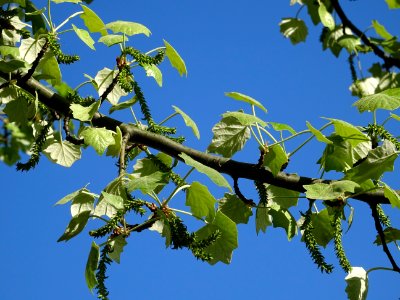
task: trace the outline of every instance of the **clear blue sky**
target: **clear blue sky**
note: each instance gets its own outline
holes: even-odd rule
[[[146,78],[139,72],[137,77],[158,121],[173,112],[171,105],[176,105],[190,115],[198,124],[202,138],[198,142],[177,118],[176,124],[182,128],[181,132],[190,136],[186,144],[204,151],[212,137],[211,128],[225,111],[245,108],[242,104],[224,97],[224,91],[239,91],[258,99],[269,110],[268,114],[259,113],[264,120],[288,123],[298,130],[304,129],[306,119],[316,126],[323,124],[321,116],[338,118],[360,123],[368,119],[350,106],[354,100],[348,90],[351,80],[345,55],[337,59],[327,52],[322,52],[318,41],[321,28],[311,26],[307,43],[294,47],[279,32],[278,24],[281,18],[295,16],[297,8],[290,7],[288,1],[184,1],[180,0],[160,1],[107,1],[95,0],[91,6],[105,22],[127,20],[142,23],[152,31],[151,38],[131,37],[132,45],[145,51],[161,45],[163,37],[176,48],[185,60],[189,73],[187,78],[180,78],[167,62],[163,64],[164,84],[160,89],[151,78]],[[112,299],[279,299],[321,299],[330,300],[345,299],[345,275],[337,265],[332,245],[327,245],[326,258],[337,266],[333,275],[321,274],[311,260],[299,236],[289,243],[283,230],[268,228],[266,234],[256,235],[254,218],[247,225],[239,225],[239,247],[234,253],[231,265],[218,264],[213,266],[197,261],[186,250],[176,251],[165,249],[163,239],[155,232],[132,234],[122,256],[120,265],[114,264],[110,267],[108,284]],[[63,196],[90,183],[89,188],[98,194],[117,174],[114,160],[98,156],[89,148],[83,152],[83,159],[68,169],[51,164],[44,157],[36,169],[27,173],[18,173],[12,168],[0,164],[0,179],[2,183],[1,218],[2,235],[0,251],[2,262],[0,277],[0,298],[5,300],[56,299],[95,299],[85,285],[84,270],[92,238],[84,233],[66,243],[56,243],[70,219],[69,208],[52,206]],[[368,207],[354,203],[356,220],[351,230],[344,238],[344,245],[353,266],[373,267],[390,265],[381,249],[370,245],[376,236]],[[70,34],[64,42],[66,52],[83,53],[81,62],[64,69],[64,80],[74,87],[84,80],[83,72],[93,76],[104,67],[113,68],[118,52],[99,46],[95,52],[88,49]],[[386,25],[391,32],[398,34],[399,12],[389,12],[384,1],[342,1],[344,8],[364,31],[375,18]],[[381,271],[371,273],[369,299],[396,299],[400,298],[399,274]],[[319,175],[317,161],[321,145],[314,143],[309,145],[292,161],[288,171],[315,177]],[[52,12],[56,23],[60,23],[77,6],[71,5],[54,5]],[[254,163],[257,159],[256,144],[251,142],[243,153],[234,158]],[[254,189],[250,183],[242,181],[243,191],[247,196],[255,198]],[[222,191],[217,189],[202,176],[192,176],[206,182],[217,196],[222,196]],[[393,225],[399,226],[397,211],[392,217]],[[43,7],[46,1],[35,1],[38,7]],[[297,215],[304,205],[292,211]],[[396,188],[397,178],[392,178],[391,182]],[[308,18],[304,9],[299,16]],[[73,24],[81,25],[79,18]]]

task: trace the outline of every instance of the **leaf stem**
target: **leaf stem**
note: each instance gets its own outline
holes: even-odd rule
[[[183,210],[172,208],[169,209],[175,212],[181,213],[186,215],[193,216],[193,214],[189,212]]]
[[[256,121],[257,132],[258,130],[259,137],[262,143],[262,145],[265,145],[265,142],[261,133],[259,124]],[[252,109],[253,116],[256,117],[255,106],[253,105],[251,105]]]
[[[170,119],[179,114],[180,113],[176,112],[172,114],[167,117],[158,124],[161,125],[168,121]]]
[[[163,201],[163,205],[166,206],[179,190],[183,188],[179,185],[175,187],[175,188],[166,200]],[[188,177],[195,169],[193,166],[182,179],[182,182],[185,182]]]
[[[71,15],[67,18],[58,26],[53,30],[57,32],[62,26],[64,26],[67,22],[68,24],[69,20],[75,17],[84,13],[83,11],[79,11],[81,12],[77,12]]]

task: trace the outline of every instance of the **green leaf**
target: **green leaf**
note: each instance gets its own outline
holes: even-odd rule
[[[210,222],[214,219],[215,215],[215,206],[216,200],[213,196],[209,191],[207,187],[198,182],[193,182],[190,186],[186,191],[186,200],[185,205],[190,207],[192,213],[195,217],[200,219],[205,217],[208,222]]]
[[[299,194],[301,193],[272,185],[267,185],[267,192],[269,203],[273,203],[281,208],[287,209],[293,206],[297,206]]]
[[[166,50],[165,54],[168,58],[172,66],[173,67],[179,71],[180,76],[185,75],[187,76],[187,71],[186,66],[184,61],[176,50],[165,40],[163,40],[166,48]]]
[[[251,105],[253,105],[259,108],[265,112],[267,112],[267,109],[259,102],[253,98],[251,97],[238,92],[225,92],[225,96],[229,97],[236,100],[248,103]]]
[[[182,117],[183,118],[186,125],[187,126],[191,128],[195,136],[199,139],[200,139],[200,134],[198,128],[196,124],[189,116],[176,106],[171,106],[174,108],[175,112],[179,113]]]
[[[150,175],[138,177],[131,177],[131,179],[126,185],[127,188],[129,192],[131,192],[135,190],[140,190],[143,194],[147,194],[151,192],[156,190],[160,185],[165,185],[165,182],[166,174],[158,171],[156,172],[155,172]]]
[[[67,141],[55,141],[52,143],[43,150],[43,153],[52,161],[62,166],[66,167],[70,167],[73,163],[81,158],[81,150],[80,146],[71,143]]]
[[[53,53],[49,52],[45,54],[45,55],[41,60],[37,68],[41,73],[40,75],[35,78],[41,79],[39,78],[42,77],[47,80],[53,85],[60,85],[62,82],[62,77],[58,62],[56,58]]]
[[[400,240],[400,230],[392,227],[388,227],[387,229],[386,227],[384,231],[385,241],[387,244],[390,243]],[[379,245],[377,246],[382,245],[382,242],[380,237],[378,233],[374,242],[374,244]]]
[[[18,97],[18,98],[7,103],[4,109],[4,113],[6,113],[10,122],[14,122],[18,124],[25,124],[35,116],[36,112],[36,108],[34,103],[29,103],[26,99],[22,97]]]
[[[296,236],[297,230],[297,226],[296,221],[289,211],[278,206],[273,205],[269,211],[268,212],[269,214],[272,218],[272,224],[274,228],[280,227],[286,230],[288,240],[290,241],[295,234]]]
[[[100,101],[96,101],[89,106],[85,107],[79,104],[74,103],[70,105],[70,108],[73,114],[74,118],[84,122],[89,121],[93,118],[94,114],[98,111],[101,104],[101,102]]]
[[[139,34],[143,34],[147,36],[149,36],[151,33],[149,29],[143,25],[138,23],[126,21],[117,21],[106,24],[106,28],[109,29],[115,33],[122,33],[128,36],[136,35]]]
[[[346,49],[349,53],[350,54],[357,51],[357,46],[361,45],[361,43],[360,38],[357,37],[353,35],[345,34],[338,39],[337,42],[340,46]]]
[[[64,233],[56,242],[67,241],[79,234],[84,228],[86,225],[91,213],[90,211],[85,211],[73,217],[69,223]]]
[[[237,224],[247,224],[250,218],[253,214],[252,207],[246,204],[234,194],[225,193],[223,198],[219,200],[219,206],[218,210],[235,222]]]
[[[5,61],[0,61],[0,70],[1,72],[10,73],[19,69],[19,68],[23,68],[26,67],[26,62],[22,60],[12,59],[13,60]],[[3,55],[2,50],[1,52],[0,50],[1,55]],[[0,49],[1,50],[1,47]]]
[[[328,209],[324,209],[317,213],[314,213],[311,215],[311,219],[313,226],[312,232],[318,245],[319,245],[325,248],[332,239],[334,236],[334,229],[332,225],[332,218],[330,214],[329,216],[329,212]]]
[[[335,22],[333,17],[332,16],[327,10],[326,6],[321,2],[319,2],[319,6],[318,11],[319,16],[323,25],[331,30],[334,30],[335,26]]]
[[[366,180],[371,179],[378,180],[382,174],[388,171],[393,171],[394,166],[394,162],[398,155],[395,147],[390,141],[385,140],[382,145],[370,151],[366,159],[355,167],[346,172],[345,179],[349,179],[356,182],[361,183]]]
[[[324,171],[336,170],[337,171],[344,171],[350,169],[353,165],[354,161],[353,152],[353,148],[350,143],[346,141],[340,136],[334,134],[328,137],[334,144],[327,144],[322,156],[318,161],[321,167]]]
[[[236,225],[229,217],[225,216],[222,212],[218,211],[216,214],[214,219],[208,224],[196,232],[196,236],[197,236],[199,240],[205,239],[217,230],[221,233],[221,237],[217,239],[214,243],[205,249],[205,252],[211,255],[212,259],[208,262],[213,265],[220,261],[224,263],[229,264],[231,260],[233,250],[238,247],[238,234]]]
[[[95,42],[90,35],[89,32],[83,29],[78,28],[73,24],[72,23],[72,27],[74,31],[77,35],[87,46],[93,50],[95,50],[94,44]]]
[[[384,194],[385,198],[389,199],[390,202],[393,208],[394,207],[400,208],[400,197],[395,190],[394,190],[386,184],[384,184]]]
[[[280,28],[280,32],[287,38],[289,38],[292,44],[295,45],[301,42],[305,42],[306,39],[308,34],[308,29],[304,21],[300,19],[294,18],[282,18],[282,20],[279,24]]]
[[[108,34],[110,35],[101,36],[103,37],[99,38],[98,42],[102,43],[109,47],[113,45],[125,42],[129,40],[128,38],[123,36],[124,35],[118,35]]]
[[[81,5],[81,6],[83,10],[83,14],[80,15],[80,17],[84,22],[85,26],[87,27],[90,32],[97,32],[101,33],[102,36],[107,36],[107,30],[105,29],[105,25],[102,20],[98,17],[96,13],[86,6],[85,5]]]
[[[90,145],[94,148],[98,155],[102,155],[107,147],[110,145],[114,144],[114,132],[106,129],[107,128],[102,128],[86,127],[80,134],[81,137],[84,138],[85,144]]]
[[[72,200],[72,203],[70,208],[72,217],[76,217],[75,216],[80,214],[85,211],[89,211],[90,212],[94,211],[94,202],[95,198],[93,194],[89,193],[88,193],[86,189],[82,189],[80,193]]]
[[[46,42],[45,39],[40,39],[36,40],[32,38],[28,38],[26,39],[22,39],[21,44],[19,48],[20,55],[22,59],[31,64],[33,63]]]
[[[290,126],[286,124],[274,122],[268,122],[268,124],[270,124],[275,131],[284,131],[284,130],[288,131],[292,134],[296,134],[296,131]]]
[[[162,74],[160,70],[156,65],[152,64],[150,65],[143,65],[144,70],[146,71],[146,75],[149,77],[153,77],[158,85],[161,87],[162,87]]]
[[[5,45],[0,45],[0,55],[4,56],[2,57],[9,56],[13,56],[11,57],[18,59],[16,58],[20,57],[19,48],[13,46]],[[6,63],[7,65],[7,62]]]
[[[323,183],[316,183],[309,185],[304,185],[306,192],[306,197],[312,199],[329,200],[333,200],[344,197],[346,193],[354,193],[355,189],[360,186],[357,183],[349,180],[342,180],[340,181],[336,181],[329,184]]]
[[[116,77],[117,73],[113,70],[106,68],[104,68],[96,74],[95,79],[94,79],[97,84],[98,88],[98,92],[99,96],[103,96],[102,95],[112,83],[114,77]],[[122,90],[120,86],[117,83],[109,94],[108,93],[107,99],[112,105],[116,105],[121,97],[127,95],[127,93]]]
[[[207,150],[213,153],[217,153],[229,158],[233,156],[236,152],[242,149],[244,145],[251,135],[249,126],[245,126],[240,123],[236,118],[232,117],[223,118],[223,119],[215,125],[212,130],[214,134],[212,141]]]
[[[127,101],[116,104],[112,106],[109,110],[109,112],[110,114],[114,112],[115,111],[122,110],[128,108],[132,106],[138,101],[136,96],[133,97],[133,98]]]
[[[269,169],[275,177],[278,173],[279,173],[283,165],[287,163],[288,161],[288,157],[286,153],[283,149],[279,144],[276,144],[268,148],[268,152],[264,155],[263,166]]]
[[[197,171],[206,175],[217,185],[219,186],[229,188],[227,189],[232,190],[227,180],[217,171],[207,166],[206,166],[199,162],[193,159],[189,156],[183,153],[182,152],[179,156],[184,160],[187,165],[194,167]]]
[[[120,235],[119,235],[111,241],[110,246],[112,247],[113,251],[108,254],[111,259],[119,264],[120,262],[120,257],[124,247],[125,246],[127,245],[126,239],[124,236]]]
[[[117,211],[123,208],[124,199],[127,199],[126,190],[123,179],[120,176],[109,183],[103,191],[100,196],[94,212],[93,214],[97,216],[101,216],[105,215],[111,218],[115,215]]]
[[[269,209],[266,205],[266,203],[262,203],[260,200],[260,202],[257,206],[256,211],[256,219],[255,217],[256,225],[256,233],[258,234],[260,230],[264,233],[265,233],[267,227],[272,225],[272,218],[269,214]]]
[[[385,0],[390,10],[391,9],[396,9],[400,8],[400,1],[398,0]]]
[[[85,271],[85,277],[87,286],[92,293],[93,288],[98,284],[98,282],[96,276],[96,272],[98,265],[100,257],[100,252],[99,247],[93,240],[91,247],[87,261]]]
[[[79,189],[79,190],[73,192],[65,196],[53,205],[62,205],[67,203],[74,199],[78,194],[80,194],[83,189]]]
[[[369,137],[366,135],[359,129],[355,126],[345,121],[331,118],[325,118],[333,122],[334,127],[335,129],[335,133],[343,138],[343,139],[348,141],[352,146],[356,146],[360,143],[362,142],[369,141]]]
[[[119,127],[116,127],[116,133],[114,136],[114,143],[108,146],[106,154],[108,156],[118,157],[120,154],[122,145],[122,141],[123,137],[122,138],[122,133]]]
[[[381,37],[386,40],[389,40],[393,38],[393,36],[387,31],[385,27],[376,20],[373,20],[372,23],[373,28],[374,28],[376,33]]]
[[[316,138],[319,141],[328,144],[332,144],[333,142],[326,137],[322,132],[313,127],[307,120],[306,123],[306,124],[308,128],[311,132]]]
[[[367,299],[368,287],[368,275],[366,271],[362,268],[360,267],[352,267],[350,272],[345,278],[347,285],[345,290],[347,294],[348,299],[351,300],[365,300]]]
[[[359,112],[370,111],[372,112],[378,110],[376,109],[394,110],[400,107],[400,88],[394,88],[392,89],[388,89],[384,91],[371,95],[365,96],[353,103],[353,106],[356,106],[358,108]]]
[[[254,125],[254,127],[257,123],[263,127],[267,127],[267,123],[263,121],[259,118],[253,115],[247,114],[240,111],[237,112],[227,112],[222,115],[223,118],[233,117],[243,125],[247,126]]]

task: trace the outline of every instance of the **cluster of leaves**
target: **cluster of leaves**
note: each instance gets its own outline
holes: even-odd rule
[[[56,204],[71,204],[71,220],[58,241],[67,241],[83,232],[88,222],[102,222],[98,228],[89,232],[92,237],[105,240],[100,247],[93,241],[86,266],[86,279],[89,290],[96,289],[100,299],[109,299],[105,283],[107,266],[113,261],[118,263],[131,233],[152,230],[159,232],[166,242],[166,246],[175,249],[188,248],[196,258],[212,264],[219,262],[230,263],[233,251],[237,248],[237,224],[247,224],[255,211],[256,232],[265,232],[269,226],[283,228],[289,241],[301,230],[305,246],[320,270],[330,274],[334,267],[326,263],[321,250],[332,241],[340,265],[347,273],[348,286],[346,290],[351,299],[366,298],[368,276],[364,269],[350,265],[342,244],[342,221],[352,222],[354,209],[349,198],[383,189],[384,196],[395,208],[400,208],[400,196],[382,180],[385,173],[391,171],[398,155],[399,141],[385,126],[388,121],[399,121],[400,117],[391,112],[382,122],[378,122],[377,110],[393,111],[400,107],[400,93],[396,74],[388,70],[397,63],[395,54],[399,52],[397,39],[376,21],[372,25],[379,38],[367,38],[346,18],[337,0],[325,1],[299,0],[291,2],[306,7],[314,25],[323,24],[321,39],[323,47],[338,56],[343,48],[348,51],[353,84],[351,90],[361,98],[353,104],[359,111],[372,113],[372,123],[365,126],[357,126],[342,120],[330,118],[319,130],[306,121],[307,129],[298,132],[285,123],[266,122],[255,113],[259,109],[265,114],[268,110],[256,99],[238,92],[229,92],[225,95],[243,103],[249,111],[226,112],[212,130],[214,134],[207,151],[220,156],[203,153],[181,146],[184,138],[173,136],[177,130],[154,121],[150,105],[134,75],[140,67],[162,87],[162,73],[159,67],[166,56],[180,75],[187,75],[185,63],[175,49],[165,40],[163,46],[146,52],[127,46],[128,38],[140,34],[150,36],[150,30],[140,23],[119,21],[106,24],[87,6],[80,4],[80,10],[56,27],[45,9],[38,10],[30,0],[1,1],[0,26],[0,86],[3,132],[1,138],[0,159],[11,166],[20,159],[19,152],[32,154],[27,164],[16,164],[20,170],[27,170],[37,165],[41,152],[54,163],[68,168],[80,158],[83,147],[92,146],[98,155],[117,157],[119,175],[98,194],[92,193],[85,187],[66,196]],[[79,58],[61,51],[62,29],[78,16],[82,19],[85,30],[71,23],[71,30],[91,49],[95,49],[94,35],[100,35],[97,43],[121,49],[113,69],[105,67],[74,90],[63,82],[59,63],[71,64]],[[290,168],[289,159],[307,143],[314,138],[326,147],[318,161],[322,175],[334,171],[339,181],[314,181],[296,188],[286,187],[280,180],[283,168]],[[251,167],[251,171],[262,171],[270,176],[270,183],[263,178],[253,179],[259,196],[258,203],[247,199],[240,191],[236,176],[231,175],[235,181],[233,191],[227,179],[220,174],[221,166],[242,150],[252,136],[258,144],[261,155]],[[27,81],[47,82],[66,101],[67,109],[42,106],[46,102],[27,87]],[[106,101],[110,106],[109,113],[129,109],[133,113],[134,123],[130,124],[115,121],[113,126],[97,127],[93,125]],[[306,23],[297,17],[283,19],[280,24],[281,32],[295,44],[305,40],[307,35]],[[378,223],[387,227],[383,230],[379,226],[375,244],[385,246],[400,239],[399,230],[392,227],[382,208],[377,206]],[[383,61],[370,67],[372,77],[359,79],[353,61],[355,54],[374,52]],[[146,146],[130,139],[132,130],[138,130],[177,150],[154,153]],[[204,174],[226,193],[218,201],[204,184],[187,180],[193,169]],[[195,122],[179,108],[174,106],[174,112],[164,122],[178,114],[198,139],[200,134]],[[313,203],[307,212],[296,217],[298,199],[304,197]],[[189,232],[188,225],[179,214],[191,215],[199,227],[193,232]],[[289,152],[284,142],[300,138],[307,134],[308,138]],[[87,84],[93,86],[96,97],[81,95],[79,88]],[[188,211],[175,208],[172,199],[182,196]],[[191,169],[175,169],[180,160]],[[48,3],[72,2],[78,5],[81,1],[53,0]],[[133,161],[133,172],[128,173],[126,165]],[[137,220],[137,224],[127,224],[128,216]],[[334,11],[343,23],[335,24]],[[141,114],[146,124],[139,121],[135,114]],[[163,188],[171,183],[173,191]],[[392,263],[393,270],[399,271],[397,265]],[[59,122],[58,131],[52,126]],[[128,100],[119,102],[125,96]]]

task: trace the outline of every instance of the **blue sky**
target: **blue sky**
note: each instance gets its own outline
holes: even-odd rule
[[[171,105],[177,105],[197,122],[201,133],[201,141],[197,140],[178,118],[175,123],[182,134],[188,135],[187,145],[202,150],[206,149],[212,137],[211,129],[222,113],[248,107],[224,96],[224,92],[235,91],[250,95],[261,102],[269,110],[268,114],[258,113],[263,120],[287,123],[299,131],[305,129],[306,119],[317,127],[323,124],[321,116],[338,118],[361,124],[369,118],[359,114],[351,105],[355,100],[348,91],[351,81],[346,54],[337,59],[328,52],[323,52],[318,41],[321,28],[310,25],[307,43],[295,47],[279,33],[278,25],[282,17],[294,17],[298,7],[289,7],[289,1],[161,1],[105,1],[95,0],[90,7],[107,23],[116,20],[127,20],[142,23],[152,31],[151,37],[131,37],[131,45],[145,51],[161,45],[163,37],[174,46],[185,60],[188,70],[188,78],[182,78],[165,62],[162,66],[164,81],[162,88],[141,73],[135,75],[142,87],[156,120],[161,120],[173,112]],[[195,260],[189,252],[165,249],[164,241],[155,231],[131,235],[122,257],[120,265],[114,264],[110,267],[108,284],[112,299],[316,299],[346,299],[344,274],[337,265],[332,245],[327,246],[326,259],[337,266],[333,275],[322,275],[312,262],[298,235],[289,244],[284,230],[268,228],[266,234],[256,235],[254,217],[248,224],[239,226],[239,247],[234,253],[231,265],[218,264],[213,266]],[[18,173],[12,168],[0,164],[0,180],[2,184],[2,238],[0,253],[3,261],[0,276],[0,295],[5,300],[40,299],[95,299],[85,285],[84,270],[92,239],[85,233],[66,243],[56,243],[68,223],[70,216],[68,207],[54,207],[53,204],[65,195],[90,183],[89,189],[98,194],[117,174],[114,160],[97,156],[93,150],[88,149],[83,152],[83,158],[68,169],[51,164],[43,157],[38,167],[27,173]],[[380,247],[374,247],[371,243],[375,238],[375,232],[368,208],[354,202],[356,219],[351,230],[344,238],[344,245],[353,266],[362,266],[366,269],[377,266],[390,266]],[[71,34],[64,37],[65,52],[82,53],[82,61],[64,69],[64,80],[74,87],[84,80],[83,72],[93,76],[104,67],[113,68],[118,51],[99,46],[94,52],[88,49]],[[386,3],[382,1],[341,1],[345,10],[361,29],[366,29],[376,18],[393,33],[398,35],[399,13],[387,10]],[[369,299],[399,299],[398,273],[380,271],[371,273]],[[316,163],[323,146],[315,142],[305,147],[292,161],[288,171],[315,177],[319,175]],[[53,5],[52,13],[56,23],[60,23],[69,13],[79,7],[72,5]],[[256,144],[252,141],[236,159],[254,163],[257,159]],[[214,187],[205,177],[194,175],[190,180],[203,180],[219,198],[224,192]],[[242,180],[243,192],[249,197],[257,198],[251,183]],[[399,226],[399,212],[392,214],[393,226]],[[388,181],[396,187],[397,179],[388,177]],[[305,9],[299,16],[309,20]],[[44,6],[46,1],[36,1],[38,7]],[[123,114],[115,114],[119,118],[128,118]],[[81,25],[79,18],[73,24]],[[305,209],[304,205],[293,211]],[[176,201],[185,201],[183,196]]]

